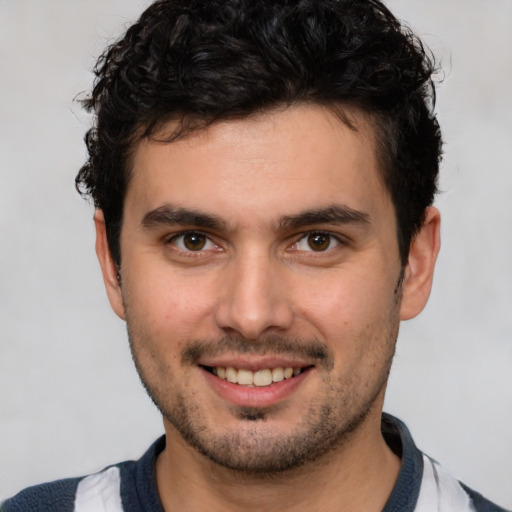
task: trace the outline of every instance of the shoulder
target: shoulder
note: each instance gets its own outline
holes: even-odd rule
[[[72,512],[76,510],[96,512],[111,511],[123,511],[120,491],[121,483],[121,475],[120,468],[129,463],[123,463],[116,466],[110,466],[99,472],[88,476],[55,481],[30,487],[22,491],[12,498],[3,503],[0,507],[0,512],[23,512],[27,511],[50,512]]]
[[[163,512],[159,500],[154,471],[156,458],[165,446],[165,437],[161,436],[138,461],[129,460],[109,466],[97,473],[81,477],[55,481],[27,488],[8,500],[0,504],[0,512],[73,512],[77,510],[84,512],[119,512],[126,509],[133,510],[149,510]]]
[[[424,470],[421,489],[417,507],[418,512],[433,510],[433,506],[437,504],[440,510],[453,510],[459,512],[507,512],[505,509],[495,504],[456,479],[445,470],[438,462],[425,455],[424,456]]]
[[[407,427],[400,420],[384,413],[382,420],[382,433],[389,446],[402,460],[402,466],[394,489],[383,512],[405,511],[428,512],[435,510],[465,512],[511,512],[493,503],[452,476],[436,461],[419,450],[416,446]]]
[[[462,483],[460,484],[469,497],[474,507],[477,512],[510,512],[503,508],[490,501],[477,492]]]
[[[0,512],[24,512],[37,510],[39,512],[72,512],[74,508],[74,502],[77,488],[82,478],[69,478],[71,479],[59,480],[30,487],[23,490],[0,505]]]

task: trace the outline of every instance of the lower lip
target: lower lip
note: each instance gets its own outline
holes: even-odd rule
[[[303,371],[297,376],[274,383],[268,386],[258,387],[249,387],[231,383],[227,380],[221,379],[201,367],[203,373],[208,382],[217,393],[224,399],[236,406],[243,407],[268,407],[276,404],[288,398],[308,376],[314,368],[309,368]]]

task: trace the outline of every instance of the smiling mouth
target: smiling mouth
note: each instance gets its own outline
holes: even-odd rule
[[[311,367],[279,367],[262,369],[255,371],[244,369],[237,369],[233,367],[225,367],[217,366],[215,367],[203,366],[204,369],[221,379],[225,380],[231,383],[247,387],[266,387],[284,380],[293,378],[299,375]]]

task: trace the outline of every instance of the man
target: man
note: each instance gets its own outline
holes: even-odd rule
[[[502,510],[448,475],[437,463],[417,450],[403,422],[382,413],[383,400],[400,321],[417,316],[428,300],[439,243],[440,214],[433,205],[441,148],[440,131],[433,111],[432,64],[418,40],[402,28],[384,6],[375,0],[228,1],[167,0],[154,3],[98,63],[96,84],[86,106],[96,114],[96,124],[87,137],[89,159],[76,178],[79,188],[95,202],[96,248],[111,306],[127,323],[133,358],[146,389],[162,413],[166,436],[155,443],[140,461],[122,463],[88,477],[50,483],[24,491],[4,504],[2,510],[208,510],[487,511]]]

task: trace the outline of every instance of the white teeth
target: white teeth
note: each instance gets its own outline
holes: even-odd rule
[[[257,386],[267,386],[271,384],[272,382],[272,371],[269,369],[264,369],[258,371],[254,373],[253,380],[254,385]],[[239,376],[240,374],[240,370],[239,370]]]
[[[226,380],[232,383],[237,383],[238,381],[238,371],[231,367],[227,367],[226,370]]]
[[[253,372],[244,369],[240,369],[239,371],[238,369],[238,376],[237,380],[238,384],[245,385],[251,385],[254,383],[253,380]]]
[[[284,380],[284,373],[283,368],[279,367],[278,368],[274,368],[272,371],[272,378],[273,382],[279,382],[283,380]]]
[[[284,368],[282,367],[262,369],[255,372],[245,369],[240,369],[238,370],[232,367],[219,367],[212,367],[213,374],[222,379],[225,379],[229,382],[250,387],[255,386],[264,387],[276,382],[280,382],[284,380],[300,374],[303,368],[298,367],[288,367]]]

